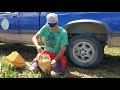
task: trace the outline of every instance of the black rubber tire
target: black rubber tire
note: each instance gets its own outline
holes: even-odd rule
[[[79,66],[77,67],[88,68],[93,68],[97,66],[102,60],[104,55],[104,49],[101,42],[95,37],[93,35],[89,34],[79,34],[81,35],[74,36],[74,37],[70,39],[69,44],[67,48],[66,52],[68,59],[69,62],[70,60],[73,64]],[[80,42],[85,42],[91,45],[93,50],[94,50],[94,54],[92,58],[93,59],[89,59],[91,60],[87,62],[83,62],[79,61],[74,57],[73,52],[73,47],[78,43]]]

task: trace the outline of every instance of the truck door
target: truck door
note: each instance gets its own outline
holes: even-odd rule
[[[40,20],[39,15],[41,13],[35,12],[20,12],[20,33],[22,38],[22,42],[25,43],[32,43],[32,39],[33,35],[37,34],[36,33],[39,29],[39,22],[40,22],[39,18]]]
[[[19,13],[17,12],[3,12],[1,13],[0,14],[0,37],[1,41],[8,42],[17,42],[15,43],[19,42],[20,38],[21,39],[19,32]]]

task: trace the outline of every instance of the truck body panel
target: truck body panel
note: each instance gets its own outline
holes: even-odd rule
[[[30,39],[31,38],[32,38],[35,33],[45,24],[46,24],[46,17],[49,12],[14,12],[6,13],[4,12],[0,14],[0,24],[1,22],[0,29],[0,41],[3,42],[13,42],[22,43],[32,43]],[[103,27],[106,27],[108,32],[107,35],[108,40],[107,42],[109,46],[120,46],[120,36],[119,38],[120,30],[120,12],[51,12],[58,14],[59,20],[59,25],[63,27],[64,27],[70,23],[91,23],[88,21],[93,20],[99,22],[105,26]],[[5,21],[7,19],[9,23],[10,24],[6,26],[2,24],[2,21],[5,25],[6,24]],[[7,28],[8,27],[7,31],[5,28],[5,27]],[[75,32],[80,32],[78,31],[80,30],[76,31]],[[68,33],[72,33],[70,32],[68,31]],[[72,31],[73,33],[74,31],[74,30]],[[15,36],[16,38],[13,37]]]

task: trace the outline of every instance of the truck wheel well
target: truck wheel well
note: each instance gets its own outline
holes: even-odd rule
[[[105,43],[107,40],[107,36],[108,32],[107,32],[106,28],[98,24],[92,23],[81,23],[83,24],[75,23],[77,24],[72,24],[68,26],[66,27],[68,28],[64,28],[67,30],[69,38],[70,38],[77,34],[77,35],[80,34],[91,34],[95,36],[97,38],[103,43]]]

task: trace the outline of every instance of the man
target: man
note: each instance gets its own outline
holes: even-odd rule
[[[63,72],[65,69],[67,61],[65,55],[64,57],[64,53],[66,49],[66,45],[68,45],[68,38],[67,31],[61,27],[59,26],[58,25],[58,18],[57,14],[53,13],[49,13],[46,17],[47,22],[37,33],[32,39],[33,42],[36,48],[39,53],[49,54],[49,57],[50,55],[52,61],[51,62],[51,67],[52,69],[50,73],[52,77],[52,75],[58,75],[58,73]],[[44,50],[39,46],[38,42],[38,38],[40,38],[40,40],[42,40],[41,37],[44,37],[44,43],[45,47]],[[32,71],[33,70],[37,69],[35,70],[37,70],[38,64],[36,60],[35,59],[31,65],[31,67],[33,67]]]

